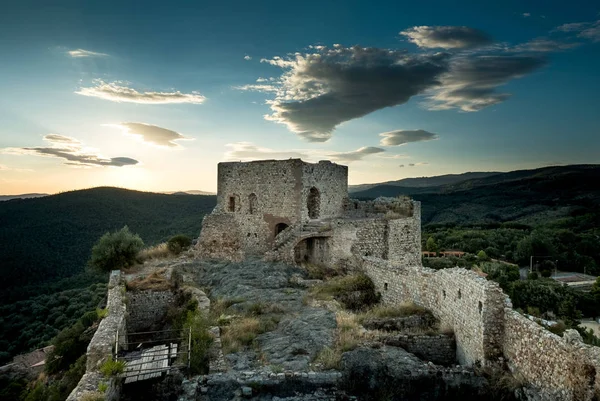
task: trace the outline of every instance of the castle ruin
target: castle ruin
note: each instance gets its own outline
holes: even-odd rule
[[[348,167],[329,162],[307,163],[297,158],[283,161],[273,160],[219,163],[217,205],[211,214],[204,217],[202,230],[197,246],[202,257],[239,261],[252,256],[293,263],[339,264],[358,265],[362,257],[375,257],[409,265],[420,264],[420,204],[407,199],[393,199],[363,202],[349,199],[347,188]]]

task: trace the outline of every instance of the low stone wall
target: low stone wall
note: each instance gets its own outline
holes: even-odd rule
[[[442,334],[436,335],[422,335],[401,334],[381,337],[381,341],[385,344],[388,345],[401,347],[407,351],[426,361],[429,361],[437,365],[449,366],[456,364],[456,344],[454,336]]]
[[[109,386],[104,395],[106,401],[119,400],[121,382],[118,380],[105,378],[98,372],[103,363],[113,358],[113,352],[116,339],[116,334],[119,330],[119,342],[126,342],[126,335],[125,318],[126,314],[125,293],[125,287],[122,275],[120,271],[112,271],[109,280],[107,302],[108,315],[100,323],[98,328],[88,346],[86,356],[87,354],[86,372],[79,382],[77,386],[70,394],[66,401],[74,401],[79,400],[87,393],[96,392],[101,382],[104,382]]]
[[[600,399],[600,348],[583,344],[577,331],[567,331],[563,337],[552,334],[543,327],[514,311],[509,299],[495,283],[480,277],[474,272],[459,268],[434,270],[417,266],[405,267],[382,260],[364,258],[363,269],[371,277],[386,303],[414,302],[431,310],[443,326],[447,325],[455,331],[457,360],[462,364],[470,365],[477,362],[495,364],[505,360],[512,372],[526,383],[526,395],[528,399],[537,401],[548,400],[572,401]]]
[[[129,314],[127,322],[127,328],[128,332],[139,332],[152,330],[157,326],[162,327],[164,319],[170,305],[174,303],[175,297],[172,291],[161,291],[145,290],[143,291],[131,291],[127,293]]]
[[[205,216],[202,222],[202,229],[196,247],[199,256],[204,258],[229,260],[234,261],[241,261],[244,257],[240,235],[239,226],[232,214],[222,213],[213,213]]]
[[[558,400],[589,400],[593,396],[595,380],[597,385],[597,376],[600,372],[600,365],[595,357],[598,352],[597,347],[584,346],[578,333],[574,331],[569,331],[561,338],[511,309],[506,309],[505,335],[503,345],[503,351],[511,369],[521,375],[536,391],[538,399],[543,400],[553,399]]]
[[[438,271],[418,266],[404,267],[391,262],[373,258],[363,258],[363,269],[371,278],[382,295],[383,302],[392,303],[413,302],[430,310],[439,320],[442,327],[447,326],[453,329],[456,337],[457,351],[457,358],[460,363],[469,366],[477,362],[484,363],[495,360],[503,353],[501,344],[504,327],[504,309],[507,298],[498,285],[479,276],[474,272],[458,268],[439,270]]]

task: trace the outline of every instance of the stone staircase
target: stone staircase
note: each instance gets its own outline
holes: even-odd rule
[[[332,236],[330,222],[318,220],[310,220],[310,221],[290,226],[281,232],[276,238],[272,249],[266,255],[267,259],[272,260],[282,259],[282,256],[287,253],[287,251],[299,241],[317,234],[324,236]]]

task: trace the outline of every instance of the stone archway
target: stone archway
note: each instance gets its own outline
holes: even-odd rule
[[[320,215],[320,194],[319,190],[315,187],[311,187],[308,194],[307,201],[308,217],[311,219],[318,219]]]

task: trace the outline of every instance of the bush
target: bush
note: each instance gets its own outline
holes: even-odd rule
[[[342,303],[345,308],[355,311],[363,310],[379,302],[381,297],[380,293],[376,292],[374,284],[370,278],[363,273],[341,277],[337,277],[313,288],[313,292],[315,296],[325,299],[333,297]]]
[[[120,230],[113,233],[105,233],[92,248],[92,255],[89,263],[91,267],[101,271],[107,272],[116,269],[122,269],[132,266],[136,261],[136,257],[144,245],[142,239],[136,234],[131,233],[126,225]]]
[[[192,240],[188,236],[181,234],[174,236],[168,240],[167,245],[169,251],[176,255],[180,253],[187,248],[192,244]]]

